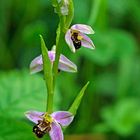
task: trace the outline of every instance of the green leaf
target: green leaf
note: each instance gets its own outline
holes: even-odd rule
[[[42,36],[40,34],[41,43],[42,57],[43,61],[43,65],[44,75],[46,83],[47,91],[48,91],[47,94],[48,92],[47,107],[46,109],[50,114],[53,110],[53,90],[54,92],[53,85],[53,79],[52,68],[52,64],[48,55],[48,51]]]
[[[45,44],[43,37],[40,35],[41,43],[42,56],[43,60],[43,65],[44,75],[46,80],[50,80],[49,79],[51,76],[52,71],[52,67],[51,62],[48,55],[48,50]]]
[[[76,115],[76,113],[80,104],[83,97],[86,89],[89,83],[89,80],[86,84],[81,90],[75,99],[69,110],[69,112],[70,112],[74,115]]]

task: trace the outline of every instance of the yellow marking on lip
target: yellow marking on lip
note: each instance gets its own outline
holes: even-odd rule
[[[76,30],[71,30],[71,35],[72,37],[73,33],[77,33],[78,34],[77,38],[78,40],[82,40],[84,38],[80,35],[79,34],[80,32]]]
[[[77,39],[80,40],[84,39],[83,38],[82,36],[78,35]]]

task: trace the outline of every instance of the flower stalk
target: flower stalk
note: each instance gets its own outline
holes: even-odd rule
[[[57,32],[56,43],[56,50],[55,61],[53,66],[53,70],[54,78],[54,80],[58,72],[58,64],[60,56],[61,50],[62,52],[62,46],[63,48],[62,44],[64,39],[64,33],[62,31],[63,26],[63,22],[61,21],[58,28]]]
[[[66,7],[68,11],[68,15],[63,15],[63,13],[61,11],[61,7],[58,1],[59,0],[54,0],[51,2],[55,3],[57,12],[58,12],[59,18],[60,20],[57,31],[56,44],[56,52],[55,61],[53,67],[53,71],[54,85],[55,88],[55,81],[58,71],[58,64],[60,56],[60,54],[62,50],[62,47],[64,46],[62,46],[64,39],[65,34],[71,23],[73,18],[74,10],[73,5],[73,1],[71,0],[64,0],[60,1],[63,3],[61,4],[65,4],[65,1],[67,1],[68,5],[68,7]]]

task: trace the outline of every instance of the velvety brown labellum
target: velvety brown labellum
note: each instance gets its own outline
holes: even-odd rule
[[[51,127],[50,122],[48,122],[44,120],[39,120],[37,126],[36,124],[33,128],[33,131],[36,135],[38,138],[42,138],[45,134],[51,130]]]
[[[78,39],[78,33],[76,32],[72,32],[71,38],[73,42],[75,49],[79,49],[81,46],[81,40]]]

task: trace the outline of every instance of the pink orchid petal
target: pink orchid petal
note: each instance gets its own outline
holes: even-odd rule
[[[71,72],[77,72],[77,66],[63,55],[60,55],[60,58],[58,68],[62,70],[62,71]]]
[[[54,121],[53,123],[52,121],[51,127],[51,131],[50,129],[49,133],[51,140],[63,140],[64,138],[63,137],[63,133],[61,127],[58,123]]]
[[[49,57],[51,62],[53,62],[55,59],[55,51],[51,50],[53,51],[48,51],[48,55]]]
[[[32,74],[42,71],[43,69],[42,55],[39,56],[32,60],[32,61],[30,65],[30,73]],[[48,55],[51,61],[53,62],[55,58],[55,52],[53,51],[48,51]]]
[[[63,71],[70,72],[76,72],[77,70],[77,66],[63,55],[61,53],[60,58],[58,68]],[[42,71],[43,69],[42,55],[41,55],[37,57],[31,62],[30,66],[30,70],[31,74],[32,74]],[[55,59],[55,51],[48,51],[48,54],[51,61],[53,63]]]
[[[59,123],[63,126],[67,126],[72,122],[74,117],[70,112],[64,111],[58,111],[51,114],[51,116]]]
[[[95,47],[92,40],[91,40],[88,36],[81,33],[80,34],[83,38],[81,41],[81,45],[84,47],[92,49],[95,49]]]
[[[38,122],[38,120],[42,120],[42,116],[44,113],[45,112],[32,111],[27,111],[26,113],[25,111],[25,116],[31,121],[37,124]]]
[[[32,60],[31,64],[30,65],[30,73],[33,74],[39,72],[43,69],[42,62],[42,55],[39,56]]]
[[[75,52],[75,48],[71,39],[71,30],[69,29],[66,33],[65,38],[66,42],[68,45],[70,49],[74,54]]]
[[[83,33],[88,34],[94,34],[94,33],[93,29],[89,26],[84,24],[76,24],[71,27],[72,30],[76,30]]]

